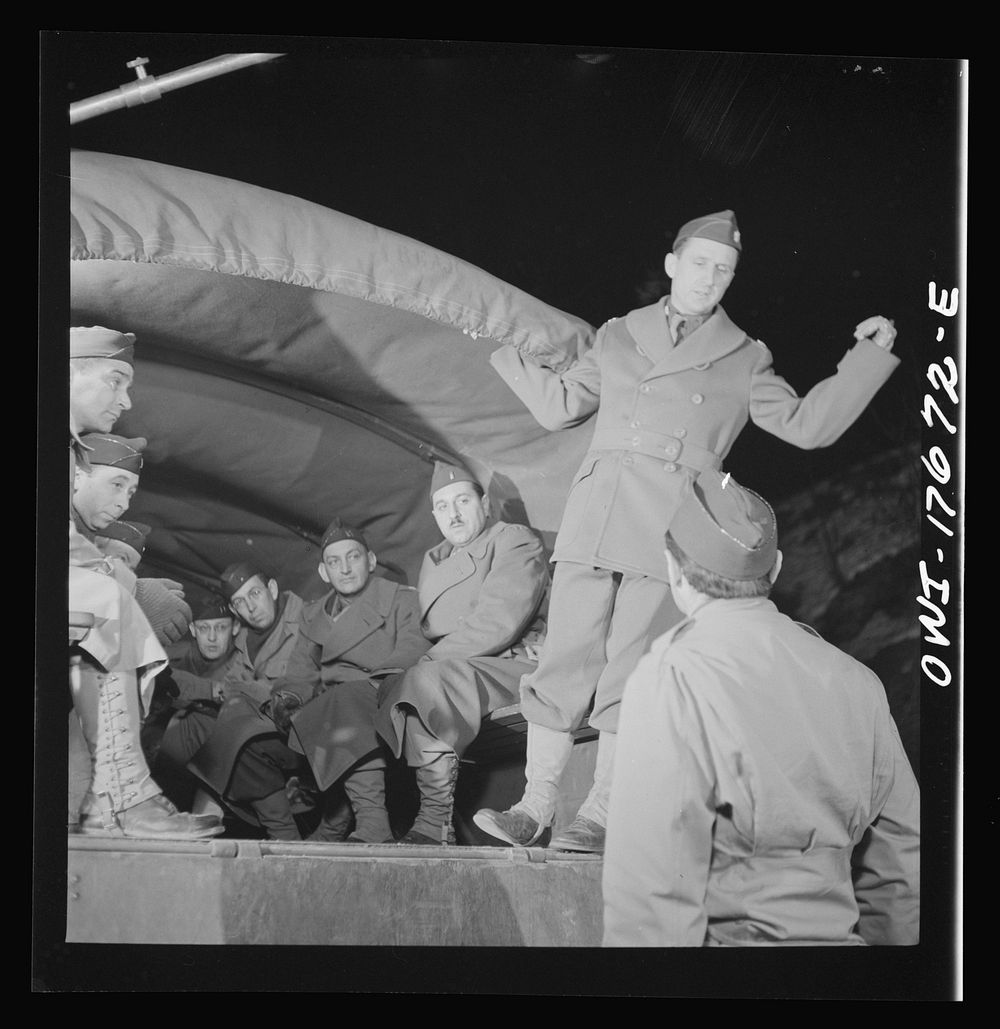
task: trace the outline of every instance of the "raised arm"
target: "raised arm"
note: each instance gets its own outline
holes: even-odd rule
[[[560,373],[526,359],[516,348],[507,344],[491,354],[490,361],[494,368],[542,426],[550,430],[569,428],[582,422],[595,412],[599,404],[601,379],[598,361],[604,328],[598,332],[595,344],[565,372]]]
[[[762,344],[760,357],[752,374],[750,415],[755,424],[784,440],[805,449],[827,446],[833,443],[854,423],[900,362],[890,351],[896,333],[892,323],[879,315],[859,323],[855,330],[856,343],[839,362],[836,373],[814,386],[804,397],[800,397],[789,383],[774,371],[770,352]]]

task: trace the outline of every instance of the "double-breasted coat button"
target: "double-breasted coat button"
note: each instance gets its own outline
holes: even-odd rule
[[[683,428],[676,430],[674,435],[682,439],[687,436],[687,430]]]
[[[649,392],[651,387],[647,384],[642,384],[640,387],[640,392],[644,393],[644,394]]]
[[[691,396],[691,401],[695,404],[701,404],[704,399],[703,395],[699,393],[696,393]]]
[[[672,443],[667,445],[664,449],[666,454],[669,458],[673,458],[677,456],[679,452],[679,448],[676,443]]]
[[[635,446],[639,445],[640,441],[640,437],[633,437],[631,441],[632,445]]]
[[[640,427],[640,422],[637,420],[635,420],[630,423],[630,427],[634,429],[636,429]]]
[[[625,465],[630,465],[634,464],[634,458],[630,455],[624,456],[623,463]]]
[[[674,463],[671,462],[664,464],[664,470],[668,472],[676,472],[678,466]]]

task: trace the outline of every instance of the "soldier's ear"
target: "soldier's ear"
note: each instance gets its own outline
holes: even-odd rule
[[[783,561],[783,555],[780,549],[776,553],[775,563],[769,574],[770,581],[773,585],[780,573]]]
[[[318,573],[320,577],[325,583],[329,584],[330,582],[328,571],[324,563],[321,562],[318,566]]]
[[[376,554],[369,549],[367,553],[368,557],[368,569],[370,573],[374,572],[377,564],[377,558]]]
[[[673,278],[675,274],[677,266],[677,257],[675,253],[671,251],[666,256],[664,262],[665,271],[668,277]]]
[[[272,578],[268,580],[267,587],[273,599],[277,600],[279,591],[276,580]]]
[[[491,514],[491,509],[490,498],[488,494],[484,492],[482,499],[482,505],[484,513],[488,518]]]
[[[673,590],[683,577],[679,563],[674,556],[668,549],[664,549],[663,553],[667,562],[668,572],[668,583]]]

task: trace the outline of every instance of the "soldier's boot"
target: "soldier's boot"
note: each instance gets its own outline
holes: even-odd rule
[[[459,770],[459,759],[453,751],[429,753],[430,761],[416,769],[416,779],[420,794],[420,806],[411,830],[399,841],[406,844],[427,845],[455,845],[456,837],[452,822],[454,806],[454,799]]]
[[[344,779],[344,789],[355,817],[355,829],[348,838],[348,842],[379,843],[395,843],[391,829],[385,803],[386,761],[381,755],[353,767]]]
[[[552,822],[559,793],[559,783],[573,747],[573,734],[528,722],[525,774],[526,784],[523,798],[506,811],[501,812],[490,809],[480,809],[473,817],[475,824],[485,832],[511,845],[525,847],[540,843],[545,832]]]
[[[351,804],[340,785],[336,785],[321,795],[321,819],[319,825],[306,839],[316,842],[343,842],[348,838],[354,820],[354,816]]]
[[[302,839],[284,788],[282,789],[262,799],[254,799],[250,803],[254,813],[270,839],[281,841],[296,841]]]
[[[604,850],[609,798],[612,783],[617,734],[603,731],[599,735],[598,751],[593,785],[572,823],[551,840],[549,848],[566,851],[603,854]]]
[[[152,777],[141,748],[139,733],[141,722],[137,679],[134,672],[107,673],[87,661],[82,661],[78,674],[71,682],[75,711],[92,759],[91,787],[81,805],[79,827],[82,834],[112,837],[188,840],[207,839],[224,832],[218,817],[180,812],[170,803]]]

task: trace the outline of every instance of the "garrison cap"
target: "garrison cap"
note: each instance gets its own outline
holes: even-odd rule
[[[333,520],[324,533],[321,543],[321,555],[325,553],[326,548],[332,544],[345,540],[353,540],[359,542],[366,551],[370,549],[362,533],[358,530],[341,522],[339,518]]]
[[[130,439],[118,435],[98,433],[90,433],[82,436],[81,441],[88,450],[87,456],[91,465],[102,465],[119,467],[138,475],[143,465],[142,453],[147,444],[147,439],[140,437]]]
[[[220,619],[232,619],[233,615],[226,601],[218,596],[209,594],[202,597],[192,603],[192,622]]]
[[[690,220],[680,229],[675,238],[673,246],[674,252],[688,238],[703,238],[726,244],[741,252],[741,235],[737,226],[735,214],[731,209]]]
[[[704,568],[728,579],[747,581],[759,578],[769,573],[775,564],[777,553],[777,536],[776,517],[769,503],[753,491],[741,486],[728,474],[711,469],[701,473],[688,489],[669,527],[669,534],[686,555]]]
[[[267,583],[270,577],[254,565],[248,562],[238,562],[227,566],[220,576],[223,593],[228,601],[247,582],[256,576],[261,578],[263,582]]]
[[[90,327],[73,327],[69,329],[70,347],[70,358],[80,358],[99,357],[134,365],[134,347],[137,337],[132,333],[125,333],[99,326]]]
[[[458,465],[436,461],[431,483],[430,494],[432,500],[438,490],[455,482],[470,482],[482,489],[481,485],[473,474],[466,469]]]
[[[138,522],[115,520],[104,528],[96,531],[96,535],[120,541],[130,546],[139,554],[143,553],[148,535],[151,531],[151,526]]]

